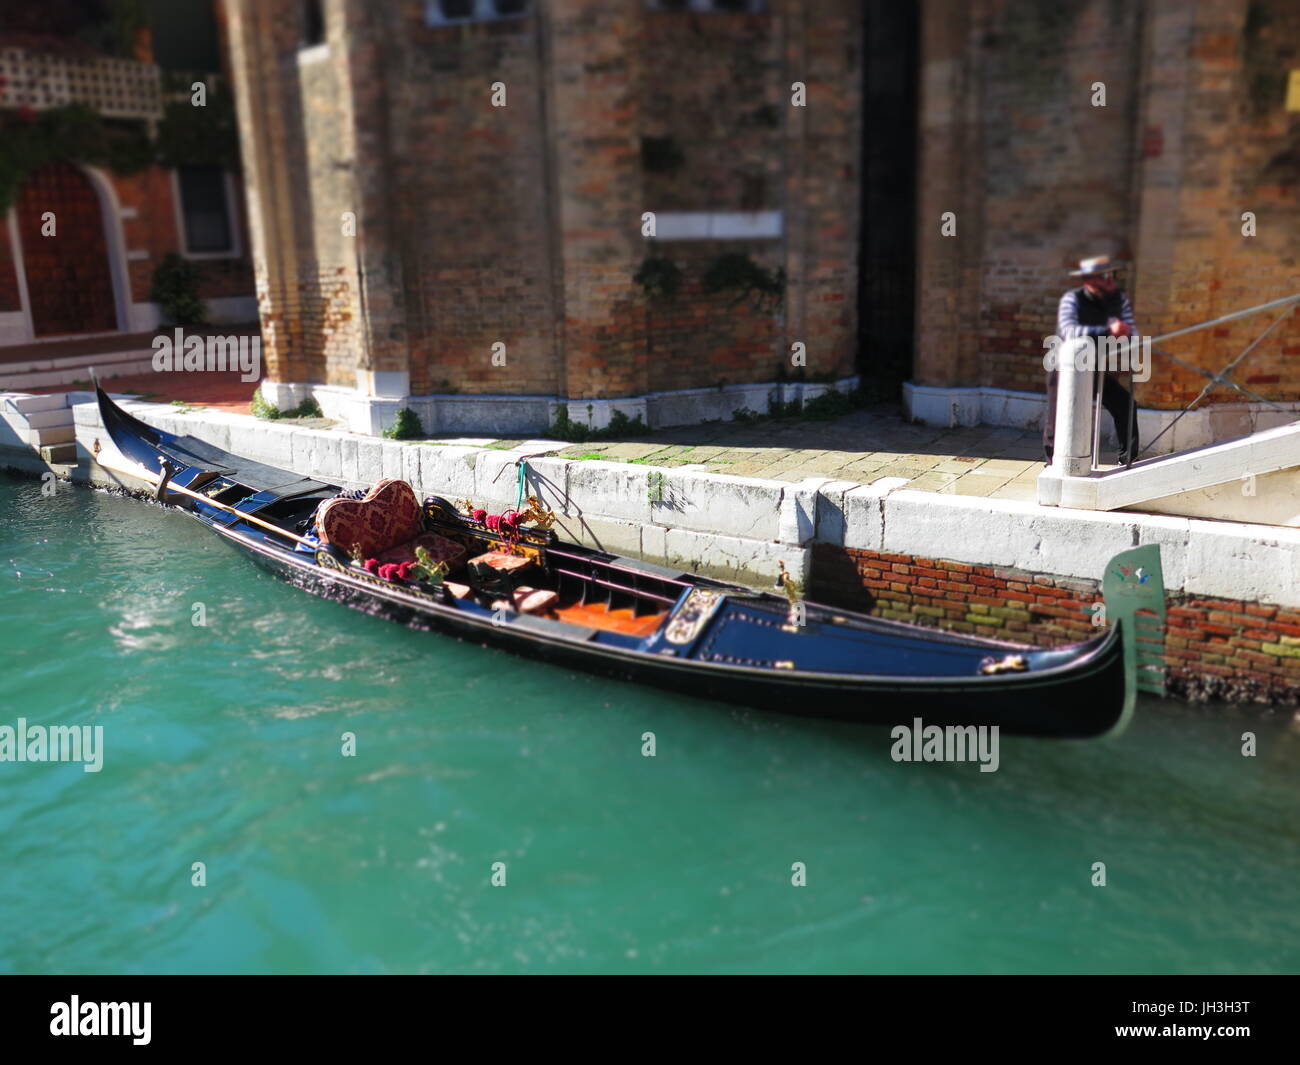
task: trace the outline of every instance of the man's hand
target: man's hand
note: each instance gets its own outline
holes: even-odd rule
[[[1111,318],[1108,323],[1108,330],[1111,335],[1117,337],[1127,337],[1132,335],[1132,332],[1128,325],[1121,319],[1117,318]]]

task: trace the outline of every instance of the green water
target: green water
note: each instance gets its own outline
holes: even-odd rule
[[[888,733],[752,714],[589,677],[363,616],[278,583],[176,512],[65,485],[45,499],[37,483],[0,478],[0,724],[103,725],[105,767],[95,775],[74,764],[0,762],[0,972],[559,972],[582,971],[1294,972],[1300,969],[1300,735],[1286,719],[1150,702],[1119,741],[1072,743],[1003,739],[1000,769],[892,762]],[[1258,733],[1258,757],[1240,756],[1243,730]],[[356,734],[356,757],[341,756],[343,732]],[[792,886],[792,863],[805,862],[807,886]],[[206,886],[192,885],[192,862],[206,863]],[[656,734],[657,756],[642,757],[644,732]],[[1096,861],[1106,862],[1107,886],[1091,885]],[[505,862],[506,886],[490,884],[494,862]],[[194,603],[205,604],[207,626],[192,625]]]

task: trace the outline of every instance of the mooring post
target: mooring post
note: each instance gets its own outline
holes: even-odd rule
[[[1092,351],[1092,339],[1084,337],[1063,342],[1057,349],[1057,379],[1056,420],[1052,462],[1038,478],[1038,503],[1045,505],[1059,505],[1061,478],[1073,476],[1085,476],[1092,472],[1092,407],[1093,361],[1086,356]]]

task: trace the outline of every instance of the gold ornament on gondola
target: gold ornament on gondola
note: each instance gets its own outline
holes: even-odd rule
[[[788,573],[782,560],[778,560],[779,572],[775,584],[784,591],[789,604],[789,608],[785,625],[781,627],[788,632],[797,632],[805,622],[806,610],[801,601],[802,593],[802,585]]]
[[[989,656],[981,660],[979,671],[982,675],[997,675],[1010,672],[1023,672],[1028,670],[1028,662],[1024,655],[1012,654],[999,659]]]
[[[527,496],[527,509],[519,512],[517,524],[531,523],[541,530],[548,530],[555,524],[556,516],[552,510],[545,509],[537,496]]]

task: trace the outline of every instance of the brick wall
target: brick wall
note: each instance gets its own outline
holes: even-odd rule
[[[329,56],[306,65],[297,59],[298,3],[232,0],[227,10],[268,364],[274,378],[352,384],[355,369],[407,369],[413,394],[444,391],[610,398],[660,390],[772,379],[796,339],[807,344],[808,373],[848,374],[854,365],[861,14],[850,0],[812,6],[802,0],[776,0],[758,15],[653,12],[640,0],[557,0],[520,19],[428,28],[422,0],[383,5],[337,0],[325,3]],[[680,242],[654,251],[679,259],[688,279],[676,301],[651,302],[633,278],[650,250],[640,231],[645,210],[733,211],[781,209],[786,229],[782,239],[706,246]],[[789,277],[784,297],[743,307],[702,291],[698,279],[721,251],[741,251]],[[685,150],[684,165],[672,174],[646,170],[642,137],[673,137]],[[337,216],[343,209],[356,211],[359,237],[339,240]],[[790,108],[790,82],[807,82],[809,108]],[[504,83],[508,106],[492,107],[492,85]],[[491,362],[497,342],[506,345],[506,365]]]
[[[1300,116],[1283,111],[1283,76],[1300,54],[1300,7],[1271,0],[1155,0],[1140,6],[1097,0],[1057,6],[1028,0],[927,3],[923,24],[921,199],[919,218],[919,348],[915,379],[926,385],[980,385],[1021,390],[1042,389],[1042,338],[1055,332],[1055,303],[1071,282],[1065,270],[1084,255],[1113,252],[1133,260],[1127,282],[1143,332],[1163,333],[1296,291],[1300,270]],[[1269,399],[1300,399],[1300,317],[1292,317],[1245,364],[1237,378]],[[1169,342],[1171,353],[1217,371],[1269,320],[1265,317]],[[1143,405],[1179,408],[1198,392],[1205,379],[1157,360],[1155,376],[1138,393]],[[941,237],[939,215],[950,210],[957,214],[957,236]],[[1242,237],[1241,213],[1255,211],[1258,236]],[[1106,106],[1092,106],[1093,84],[1105,84]],[[1241,398],[1220,388],[1210,401]]]
[[[808,598],[897,620],[1022,643],[1051,646],[1085,640],[1095,635],[1092,607],[1101,599],[1099,582],[1027,573],[1023,571],[815,544]],[[1165,656],[1168,689],[1173,695],[1300,706],[1300,611],[1232,600],[1171,594],[1167,601]]]
[[[131,175],[112,175],[111,179],[120,207],[133,209],[136,215],[121,220],[125,250],[148,252],[148,258],[129,258],[127,265],[130,282],[130,297],[133,302],[149,302],[154,272],[167,254],[180,250],[182,242],[178,224],[175,181],[169,169],[155,166]],[[246,224],[240,195],[236,189],[236,218],[242,255],[228,259],[192,259],[199,275],[199,295],[205,299],[252,296],[254,288]]]

